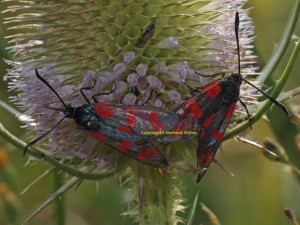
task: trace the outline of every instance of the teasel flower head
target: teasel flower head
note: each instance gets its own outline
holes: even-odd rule
[[[96,98],[100,102],[133,105],[146,105],[173,109],[192,95],[184,82],[194,87],[201,87],[212,81],[210,78],[200,76],[194,72],[207,75],[222,72],[237,72],[237,50],[234,29],[234,22],[236,10],[240,15],[240,39],[242,75],[255,74],[256,64],[251,50],[253,39],[254,28],[246,10],[242,8],[247,0],[220,0],[160,1],[154,0],[132,1],[105,1],[101,0],[85,1],[74,0],[62,1],[33,1],[11,1],[12,5],[6,11],[16,15],[6,21],[16,33],[8,38],[15,44],[10,50],[14,53],[14,59],[6,62],[12,67],[8,71],[10,90],[18,93],[10,99],[32,118],[24,126],[36,134],[42,134],[57,123],[63,117],[62,113],[45,107],[62,108],[61,102],[35,75],[35,67],[65,102],[75,107],[86,104],[85,99],[80,95],[79,88],[92,86],[95,81],[95,87],[85,92],[88,98],[95,94],[109,92],[115,83],[116,88],[112,93]],[[65,157],[85,166],[97,166],[98,170],[120,164],[136,168],[136,161],[120,154],[111,148],[78,129],[73,120],[66,120],[39,143],[55,157]],[[183,151],[175,152],[180,143],[175,143],[170,151],[170,167],[175,158],[175,165],[186,160],[186,166],[177,166],[184,171],[195,161],[181,158]],[[173,216],[166,216],[165,221],[174,224],[177,219],[175,213],[183,208],[174,200],[169,211]],[[252,89],[243,86],[241,94],[246,96]],[[165,146],[161,146],[161,151],[168,156]],[[157,173],[157,169],[150,168],[148,173]],[[189,150],[194,152],[195,146]],[[173,193],[173,197],[181,195]],[[163,181],[158,184],[164,186]]]

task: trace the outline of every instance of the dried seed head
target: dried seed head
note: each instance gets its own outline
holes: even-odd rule
[[[289,219],[293,222],[295,223],[293,224],[298,224],[296,220],[296,219],[295,215],[292,209],[290,208],[285,208],[284,211],[286,215],[288,218]]]

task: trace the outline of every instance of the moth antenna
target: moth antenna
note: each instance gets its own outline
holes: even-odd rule
[[[44,84],[48,86],[59,99],[66,109],[67,109],[67,106],[62,99],[58,94],[53,88],[43,77],[39,75],[38,70],[35,68],[36,75],[38,79],[42,81]]]
[[[248,81],[243,78],[241,79],[253,87],[260,92],[266,97],[269,99],[287,115],[289,115],[287,108],[282,104],[277,101],[277,100],[273,98],[263,91]],[[239,32],[238,34],[239,28],[239,14],[240,13],[236,12],[235,23],[235,33],[237,45],[238,57],[238,70],[239,74],[241,74],[240,57],[240,53],[239,36]]]
[[[238,99],[241,104],[245,109],[247,114],[249,125],[250,129],[252,130],[251,118],[249,112],[245,103],[239,98],[240,99]]]
[[[248,83],[250,85],[260,92],[266,97],[273,103],[278,107],[288,116],[289,116],[289,113],[286,107],[282,104],[272,97],[270,96],[262,90],[257,87],[248,81],[246,79],[242,78],[244,82]]]
[[[240,52],[239,37],[239,14],[240,13],[236,12],[235,21],[235,33],[237,46],[238,58],[238,73],[241,74],[240,57]]]
[[[24,150],[23,155],[24,157],[26,153],[28,148],[32,145],[33,145],[42,139],[56,128],[66,117],[64,116],[59,122],[50,129],[43,134],[39,136],[33,140],[28,143],[25,147]]]

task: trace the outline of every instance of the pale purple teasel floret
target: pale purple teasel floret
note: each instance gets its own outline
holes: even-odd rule
[[[139,77],[136,73],[132,73],[127,76],[127,81],[130,87],[134,87],[138,85],[138,81]]]
[[[165,62],[160,61],[159,60],[155,66],[155,69],[159,72],[168,73],[169,71],[169,70]]]
[[[124,73],[126,69],[126,65],[123,63],[118,63],[114,66],[113,71],[113,73],[112,71],[114,78],[114,79],[118,79],[120,75]]]
[[[179,39],[176,37],[170,37],[163,39],[159,44],[158,42],[158,46],[162,48],[168,48],[170,49],[175,48],[179,48]]]
[[[135,56],[135,52],[129,51],[131,52],[124,53],[123,57],[123,61],[126,65],[130,65],[130,63],[134,60]]]
[[[149,75],[151,76],[147,76],[147,81],[150,87],[155,89],[159,89],[162,88],[163,84],[162,81],[157,78],[158,77],[153,76]]]
[[[163,107],[164,105],[164,103],[162,99],[160,98],[155,98],[154,103],[153,101],[153,106],[158,107]]]
[[[130,105],[134,105],[136,103],[137,99],[136,95],[133,94],[133,93],[129,93],[127,94],[123,97],[122,102],[124,104]]]
[[[175,90],[171,90],[166,92],[171,101],[176,103],[179,104],[183,102],[183,101],[180,94],[176,91]]]
[[[147,73],[148,69],[148,65],[144,64],[138,64],[136,68],[136,71],[139,76],[145,76]]]

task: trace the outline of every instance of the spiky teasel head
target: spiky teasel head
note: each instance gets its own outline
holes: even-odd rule
[[[237,56],[234,29],[234,20],[236,11],[240,12],[240,46],[242,50],[242,75],[254,73],[256,67],[252,67],[251,44],[253,37],[253,27],[246,10],[240,9],[247,0],[220,0],[162,1],[154,0],[132,1],[106,1],[102,0],[84,1],[75,0],[63,1],[33,1],[11,1],[15,4],[6,11],[16,14],[7,21],[17,33],[9,38],[16,44],[10,49],[15,55],[14,61],[8,61],[12,68],[7,72],[10,79],[10,89],[20,93],[11,99],[34,119],[36,123],[28,122],[27,127],[41,133],[52,127],[62,117],[61,113],[44,107],[48,106],[58,108],[62,106],[55,95],[35,77],[35,67],[39,72],[59,94],[64,101],[76,107],[87,103],[79,92],[79,88],[90,86],[96,81],[95,87],[86,92],[89,99],[95,94],[110,91],[115,82],[116,90],[110,94],[100,96],[97,101],[127,104],[144,104],[172,109],[190,96],[190,91],[183,81],[194,87],[200,87],[211,81],[196,74],[195,70],[202,74],[213,74],[220,71],[237,72]],[[125,165],[136,162],[117,153],[103,144],[77,129],[73,120],[66,120],[49,135],[50,141],[49,150],[57,156],[83,159],[87,164],[97,165],[101,168],[113,165],[118,162],[126,160]]]
[[[240,8],[246,1],[239,1],[169,1],[162,3],[158,1],[97,1],[20,1],[20,5],[11,6],[8,10],[17,14],[7,20],[12,29],[17,29],[18,33],[9,37],[16,43],[11,49],[15,54],[15,60],[8,63],[13,67],[9,71],[10,89],[21,93],[17,96],[11,98],[37,122],[35,128],[39,133],[53,126],[60,117],[57,112],[44,107],[44,105],[61,108],[61,104],[53,93],[35,77],[35,67],[53,87],[65,101],[73,106],[78,106],[86,103],[79,92],[80,88],[92,85],[95,80],[97,85],[87,92],[88,98],[94,94],[110,91],[115,80],[117,89],[112,93],[98,97],[98,102],[110,102],[128,104],[142,104],[147,101],[148,105],[172,109],[190,96],[190,90],[183,84],[183,80],[193,86],[202,86],[210,81],[196,74],[195,70],[203,74],[211,74],[222,71],[237,71],[236,43],[234,33],[234,22],[235,12],[239,11],[241,19],[240,28],[240,45],[244,54],[242,58],[243,74],[253,73],[254,69],[251,65],[251,46],[253,30],[250,19],[246,16],[247,12]],[[53,131],[51,135],[51,149],[56,152],[67,151],[78,155],[87,136],[76,129],[73,121],[65,121],[63,125]],[[92,153],[93,148],[85,146],[84,149],[89,149],[88,155]],[[31,129],[32,121],[28,125]]]

